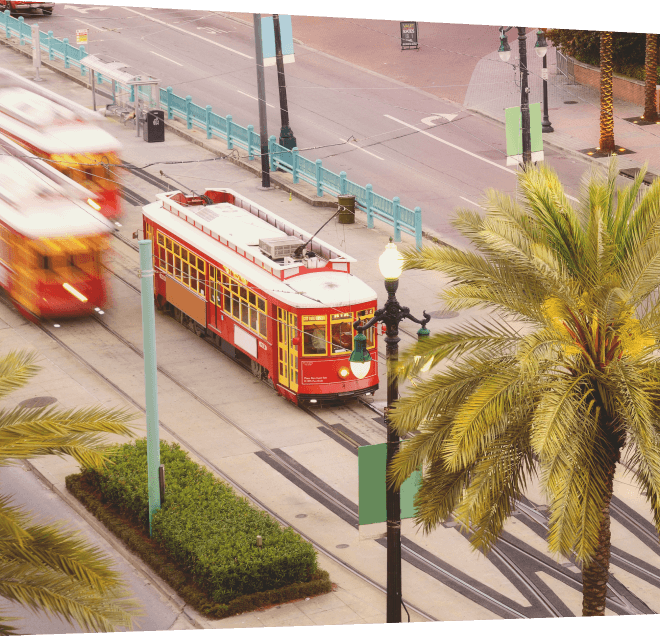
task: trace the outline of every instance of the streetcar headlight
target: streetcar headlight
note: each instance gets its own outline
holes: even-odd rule
[[[349,376],[351,370],[347,367],[340,367],[338,371],[338,374],[340,378],[345,379]]]
[[[87,302],[88,299],[81,293],[76,289],[68,283],[63,283],[63,287],[71,294],[78,299],[83,302]]]

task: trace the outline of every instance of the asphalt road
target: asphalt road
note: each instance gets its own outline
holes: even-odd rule
[[[302,154],[335,172],[346,171],[348,178],[359,185],[372,184],[374,191],[388,198],[399,196],[402,206],[422,208],[424,224],[461,244],[448,221],[456,207],[477,207],[487,186],[512,193],[515,188],[515,171],[505,167],[505,140],[501,126],[463,110],[460,103],[477,60],[497,46],[495,27],[460,25],[421,25],[433,34],[434,47],[442,46],[443,66],[403,63],[399,45],[391,32],[395,22],[294,17],[294,37],[306,43],[295,47],[296,63],[286,65],[286,82],[291,126]],[[199,106],[211,105],[221,115],[231,114],[235,122],[259,128],[253,29],[247,24],[213,12],[71,5],[58,5],[53,16],[26,15],[24,19],[74,43],[76,29],[89,29],[88,52],[108,54],[160,79],[163,87],[171,86],[179,96],[191,95]],[[569,193],[575,195],[585,164],[546,148],[546,160],[557,169]],[[267,110],[269,134],[279,134],[280,123],[276,68],[266,67]],[[436,73],[438,90],[429,85]],[[379,73],[390,65],[389,78]],[[353,62],[339,60],[338,55]]]
[[[46,523],[63,522],[65,528],[78,532],[90,543],[100,547],[112,560],[116,569],[121,572],[135,599],[142,605],[144,614],[137,622],[136,629],[141,631],[168,630],[178,618],[174,606],[164,600],[156,589],[142,576],[106,541],[97,533],[67,504],[56,494],[44,485],[32,471],[27,471],[21,465],[0,467],[0,493],[11,496],[14,504],[35,515],[35,520]],[[20,618],[12,623],[20,633],[35,634],[85,633],[79,626],[72,626],[66,621],[41,613],[33,612],[18,604],[3,601],[3,616]]]

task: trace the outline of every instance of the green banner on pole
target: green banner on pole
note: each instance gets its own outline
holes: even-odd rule
[[[384,443],[375,445],[358,447],[359,511],[359,524],[364,525],[387,521],[386,506],[386,469],[387,445]],[[401,519],[415,517],[414,498],[421,483],[421,471],[417,470],[401,485],[400,493]]]
[[[513,163],[520,163],[522,160],[522,121],[521,108],[518,106],[505,109],[506,155],[513,160],[507,162],[507,166]],[[543,159],[542,118],[540,103],[534,103],[529,105],[530,113],[530,129],[531,143],[532,161],[538,161]]]

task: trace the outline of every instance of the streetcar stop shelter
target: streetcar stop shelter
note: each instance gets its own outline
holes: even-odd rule
[[[105,105],[105,115],[112,114],[117,115],[124,122],[134,118],[137,125],[140,121],[142,113],[148,110],[159,106],[159,86],[160,80],[130,67],[125,63],[118,61],[107,55],[89,55],[81,59],[80,63],[90,70],[93,106],[96,111],[96,84],[111,83],[111,91],[112,103]]]

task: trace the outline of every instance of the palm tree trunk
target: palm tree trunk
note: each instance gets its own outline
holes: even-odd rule
[[[610,504],[613,493],[613,487],[616,465],[619,460],[622,442],[614,441],[610,446],[610,458],[606,481],[606,496],[603,504],[599,535],[598,548],[591,562],[583,566],[582,576],[583,588],[583,616],[605,616],[607,585],[609,575],[610,552],[611,544],[610,515]]]
[[[646,34],[645,82],[645,107],[643,117],[646,121],[657,121],[658,117],[657,112],[656,98],[657,70],[657,34]]]
[[[613,112],[613,87],[612,72],[613,68],[612,55],[612,32],[602,32],[600,36],[600,105],[601,109],[600,116],[600,138],[599,147],[602,152],[611,152],[615,150],[615,146],[613,130],[614,129]]]

